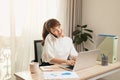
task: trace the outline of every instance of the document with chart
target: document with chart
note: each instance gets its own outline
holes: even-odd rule
[[[79,78],[77,74],[75,73],[77,72],[67,71],[53,71],[51,72],[44,72],[44,79],[50,80],[55,79],[64,79],[75,78],[73,79]]]

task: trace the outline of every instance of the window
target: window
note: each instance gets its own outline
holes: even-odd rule
[[[10,78],[9,76],[6,77],[6,74],[13,74],[18,71],[27,70],[29,65],[29,61],[31,61],[34,53],[33,48],[33,40],[38,39],[42,39],[42,36],[41,38],[43,24],[47,19],[52,18],[56,18],[64,22],[63,20],[64,16],[63,17],[64,12],[63,6],[61,10],[60,9],[60,1],[66,1],[64,0],[0,0],[0,63],[1,61],[4,65],[4,66],[0,65],[0,79]],[[3,69],[5,74],[1,73],[3,72]],[[7,66],[9,67],[5,67],[5,66]],[[6,60],[3,60],[4,59]]]

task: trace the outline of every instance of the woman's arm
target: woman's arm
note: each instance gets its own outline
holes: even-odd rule
[[[50,62],[56,64],[63,64],[64,63],[68,65],[74,65],[75,63],[75,61],[73,60],[65,60],[57,58],[53,58]]]

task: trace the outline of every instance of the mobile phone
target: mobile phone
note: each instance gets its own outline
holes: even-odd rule
[[[57,36],[52,33],[51,33],[55,38],[59,38]]]

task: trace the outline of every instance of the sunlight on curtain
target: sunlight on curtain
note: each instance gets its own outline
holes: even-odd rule
[[[69,20],[69,18],[65,18],[69,16],[67,11],[68,7],[66,7],[69,0],[0,0],[0,64],[1,64],[2,61],[4,57],[3,57],[4,55],[1,56],[1,53],[4,53],[4,50],[8,53],[8,51],[11,55],[11,63],[12,71],[11,69],[12,76],[12,80],[14,80],[14,73],[20,71],[29,70],[29,64],[34,58],[34,48],[33,41],[38,39],[42,39],[42,30],[43,24],[47,19],[54,18],[58,19],[60,21],[64,28],[66,33],[64,34],[68,35],[66,31],[68,31],[68,28],[67,23]],[[0,65],[0,76],[1,76],[1,70],[3,66]],[[7,71],[7,68],[4,70]],[[6,55],[8,58],[8,54]],[[9,64],[10,66],[10,61]],[[7,48],[7,52],[6,50]],[[6,62],[7,64],[7,61]],[[10,70],[9,71],[10,73]]]
[[[18,65],[16,62],[16,66],[15,66],[17,70],[16,71],[24,70],[28,69],[28,62],[30,62],[31,55],[29,54],[33,54],[34,56],[33,51],[33,40],[38,39],[42,39],[41,35],[42,31],[43,23],[49,18],[56,18],[57,16],[56,17],[57,7],[57,1],[55,0],[13,0],[14,3],[13,10],[15,22],[12,23],[15,24],[15,31],[16,35],[15,39],[17,47],[16,45],[16,59],[15,61],[20,63]],[[25,62],[27,63],[23,63],[23,59]],[[52,5],[54,6],[51,6]],[[20,56],[22,57],[19,57]],[[32,57],[33,59],[33,56]],[[27,67],[24,67],[25,66]]]
[[[10,24],[9,26],[10,22],[10,16],[9,18],[10,14],[10,9],[9,8],[10,4],[9,0],[0,0],[0,36],[6,36],[6,37],[10,36]]]
[[[41,34],[42,30],[43,24],[47,19],[52,18],[58,18],[57,16],[59,15],[57,15],[59,4],[59,0],[34,0],[36,1],[30,0],[13,0],[14,4],[14,8],[13,6],[14,10],[15,19],[16,35],[18,36],[22,35],[23,31],[23,27],[25,30],[25,27],[29,25],[30,26],[32,26],[35,31],[35,29],[37,30],[37,34],[38,34],[37,36],[38,38],[38,35],[40,35],[39,38],[41,38]]]
[[[11,44],[15,46],[12,46],[12,74],[19,71],[29,70],[29,63],[34,59],[33,40],[40,39],[42,39],[42,30],[43,24],[47,19],[51,18],[55,18],[59,20],[64,22],[63,18],[66,17],[62,15],[66,14],[64,12],[65,9],[61,9],[60,6],[62,5],[58,2],[65,0],[12,0],[11,5],[11,25],[12,23],[11,27],[10,25],[12,33],[11,31],[12,40],[11,38]],[[60,12],[58,16],[58,11],[62,12],[61,14]]]
[[[10,5],[10,1],[8,0],[0,0],[0,80],[5,80],[10,79],[11,69],[10,65],[11,67],[10,58],[11,53],[10,48],[10,7],[9,9]]]

